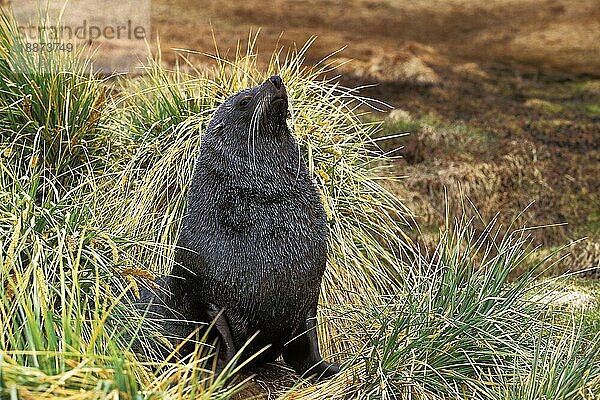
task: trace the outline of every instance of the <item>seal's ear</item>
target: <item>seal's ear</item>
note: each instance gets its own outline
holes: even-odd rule
[[[227,101],[228,97],[221,95],[223,96],[218,96],[214,99],[215,101],[214,105],[215,109],[219,108],[222,105]]]

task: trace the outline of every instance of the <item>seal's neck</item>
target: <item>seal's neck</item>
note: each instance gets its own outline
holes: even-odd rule
[[[297,172],[301,166],[300,151],[296,142],[286,126],[275,135],[259,135],[255,137],[247,137],[243,141],[237,140],[233,143],[226,143],[211,140],[207,140],[202,143],[199,157],[197,161],[197,168],[204,168],[217,171],[219,176],[230,176],[240,180],[243,176],[249,179],[279,179],[286,180],[297,175]]]

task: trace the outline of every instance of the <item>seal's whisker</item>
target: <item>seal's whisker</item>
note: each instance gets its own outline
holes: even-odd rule
[[[255,140],[257,132],[258,124],[260,117],[261,112],[260,111],[260,98],[257,105],[254,109],[249,126],[248,141],[248,156],[254,168],[256,160],[255,155]]]
[[[290,117],[291,123],[291,130],[294,134],[295,136],[296,130],[296,120],[294,111],[292,103],[290,99],[288,97],[288,109]],[[296,180],[298,180],[300,175],[302,165],[301,164],[301,149],[300,144],[296,139],[295,141],[298,155],[297,162]]]
[[[259,99],[256,109],[255,107],[255,112],[256,118],[253,119],[253,135],[254,133],[253,140],[253,162],[256,163],[256,146],[255,139],[259,129],[260,129],[260,122],[268,102],[267,96],[263,96]]]
[[[248,155],[248,159],[250,160],[251,148],[251,138],[253,134],[253,123],[256,110],[254,110],[248,129],[247,148]]]
[[[255,108],[251,122],[252,142],[252,163],[255,168],[256,166],[256,139],[258,132],[258,122],[260,118],[260,111],[261,99],[259,99]]]
[[[256,139],[258,132],[258,127],[260,118],[261,110],[261,100],[260,98],[255,108],[255,112],[254,112],[252,124],[253,124],[252,130],[253,134],[252,141],[252,155],[253,165],[256,166]]]

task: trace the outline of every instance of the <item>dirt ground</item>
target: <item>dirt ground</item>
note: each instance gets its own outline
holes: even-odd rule
[[[600,7],[597,0],[579,0],[575,2],[562,0],[499,0],[488,2],[473,0],[337,0],[276,0],[268,3],[254,0],[239,2],[188,0],[153,0],[153,27],[160,35],[164,48],[173,47],[209,51],[213,49],[212,30],[221,49],[234,48],[237,41],[246,39],[250,28],[261,28],[260,46],[262,51],[270,51],[278,41],[282,44],[303,43],[314,34],[320,38],[312,49],[313,61],[346,45],[345,56],[363,60],[384,53],[393,53],[405,42],[414,41],[432,46],[445,56],[482,62],[494,61],[517,62],[537,70],[584,74],[600,74]]]
[[[397,174],[408,177],[393,189],[414,209],[425,236],[443,224],[445,188],[451,195],[454,207],[459,209],[458,192],[468,195],[486,220],[501,212],[500,222],[506,225],[534,200],[518,224],[540,225],[562,223],[568,224],[533,232],[535,240],[550,249],[586,235],[592,239],[574,248],[575,255],[563,269],[582,269],[597,266],[600,259],[600,6],[597,0],[570,2],[563,0],[501,0],[490,2],[470,0],[431,1],[369,0],[332,1],[326,0],[220,2],[181,0],[153,0],[152,27],[159,34],[165,63],[173,63],[177,56],[170,48],[181,48],[213,53],[215,40],[221,54],[234,51],[238,41],[245,48],[250,30],[259,29],[258,50],[266,59],[277,46],[301,45],[313,35],[319,37],[308,53],[307,64],[312,64],[342,47],[346,48],[334,58],[352,61],[339,70],[344,86],[375,85],[361,94],[385,101],[399,110],[377,116],[386,119],[386,133],[411,132],[409,136],[381,143],[388,150],[403,146],[395,166]],[[194,62],[210,62],[207,58],[199,57]]]

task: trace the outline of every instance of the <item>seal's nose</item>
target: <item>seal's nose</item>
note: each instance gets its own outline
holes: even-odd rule
[[[277,76],[279,75],[274,75],[269,78],[269,81],[274,85],[277,90],[280,90],[283,84],[281,77]]]

